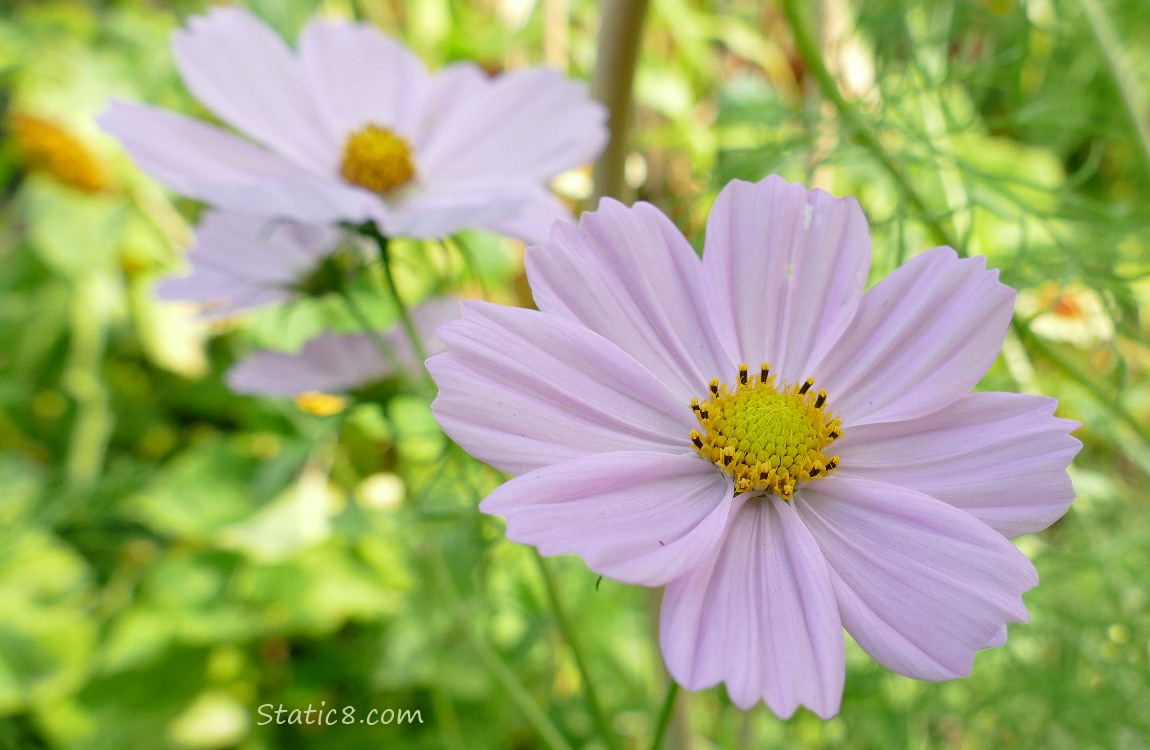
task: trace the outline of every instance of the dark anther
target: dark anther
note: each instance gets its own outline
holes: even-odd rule
[[[826,467],[828,472],[834,470],[837,466],[836,460],[832,458],[831,460],[827,462]]]
[[[700,405],[697,400],[698,399],[693,399],[691,403],[691,407],[693,411],[695,411],[698,415],[701,411]]]
[[[764,363],[761,367],[760,376],[760,382],[765,383],[769,376],[770,371],[770,367],[768,363]]]
[[[821,471],[819,467],[813,467],[809,473],[810,478],[815,478]]]
[[[692,442],[697,448],[702,449],[703,447],[703,443],[701,439],[697,434],[693,434],[691,437]]]
[[[820,408],[824,404],[826,399],[826,395],[825,391],[820,391],[814,404],[815,408]]]
[[[709,388],[713,396],[717,397],[719,392],[719,385],[717,379],[710,381]]]
[[[747,385],[748,381],[748,368],[745,364],[739,366],[739,380],[742,385]]]
[[[801,387],[798,392],[801,395],[805,395],[808,391],[813,385],[814,381],[809,378]]]
[[[725,453],[723,457],[724,466],[729,466],[731,463],[734,457],[732,453]]]
[[[834,440],[840,437],[840,434],[836,431],[831,431],[829,434],[830,440]]]
[[[699,411],[701,417],[705,420],[709,419],[709,410],[706,404],[700,406]]]

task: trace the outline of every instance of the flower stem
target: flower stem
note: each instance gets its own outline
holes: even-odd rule
[[[356,227],[360,232],[374,241],[378,248],[385,281],[389,292],[394,300],[398,310],[399,317],[414,354],[422,366],[427,357],[424,347],[410,314],[399,293],[392,270],[389,249],[389,239],[381,233],[375,223],[370,221]]]
[[[663,741],[674,714],[674,708],[679,689],[678,683],[671,679],[658,719],[655,734],[651,744],[651,750],[658,750],[662,747]]]
[[[372,340],[378,350],[388,364],[397,373],[404,372],[406,368],[400,361],[391,347],[382,336],[376,326],[371,323],[366,314],[356,301],[351,293],[344,289],[340,289],[338,293],[345,303],[350,313],[360,327]]]
[[[438,544],[434,541],[429,544],[431,553],[429,558],[441,589],[456,617],[457,622],[474,651],[490,674],[503,688],[529,724],[534,728],[546,745],[556,750],[571,750],[571,746],[557,727],[540,707],[495,650],[489,645],[474,625],[475,618],[464,604],[452,580],[448,565]]]
[[[624,170],[627,151],[632,99],[633,82],[648,0],[603,0],[597,44],[597,55],[592,83],[592,95],[607,107],[609,114],[608,124],[609,136],[608,144],[596,162],[593,169],[594,200],[607,196],[620,198],[625,187]]]
[[[618,750],[619,746],[616,736],[598,698],[586,660],[571,623],[559,598],[557,585],[545,561],[538,551],[533,549],[535,559],[541,575],[557,623],[572,653],[581,676],[584,695],[587,706],[604,742],[613,750]]]

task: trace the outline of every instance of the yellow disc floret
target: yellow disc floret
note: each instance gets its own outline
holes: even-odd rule
[[[374,124],[368,124],[350,135],[343,149],[340,173],[347,181],[381,194],[390,192],[411,181],[415,175],[415,167],[412,157],[412,149],[407,140],[390,130]]]
[[[347,406],[347,401],[340,396],[314,391],[310,391],[298,395],[295,400],[298,408],[307,413],[316,416],[330,416],[342,412]]]
[[[77,190],[88,193],[99,193],[107,187],[108,179],[103,165],[87,146],[59,124],[39,117],[25,114],[15,114],[9,120],[12,138],[17,147],[22,164],[26,170],[48,173],[65,184]]]
[[[838,456],[828,457],[824,452],[841,434],[841,422],[826,406],[827,392],[813,390],[813,378],[797,384],[778,384],[765,363],[757,374],[751,374],[745,364],[740,366],[738,382],[733,388],[715,378],[709,385],[710,395],[706,400],[693,399],[691,404],[701,427],[690,435],[695,452],[712,462],[733,479],[736,493],[771,492],[789,501],[799,483],[825,477],[838,467]]]

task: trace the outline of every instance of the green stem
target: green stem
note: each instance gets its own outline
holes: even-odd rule
[[[557,623],[572,653],[581,676],[585,700],[589,711],[604,741],[612,750],[617,750],[619,746],[616,736],[598,698],[588,665],[571,623],[560,600],[557,585],[545,561],[538,551],[533,549],[535,559],[541,575]]]
[[[832,103],[850,133],[883,167],[891,176],[913,208],[920,216],[927,228],[940,243],[950,246],[963,253],[958,241],[934,215],[907,176],[887,151],[857,107],[843,97],[834,78],[823,61],[821,52],[805,18],[805,10],[809,5],[799,0],[782,0],[782,5],[795,41],[796,48],[806,68],[813,76],[823,96]]]
[[[106,338],[106,316],[99,310],[98,291],[99,279],[93,275],[77,281],[71,308],[70,350],[66,367],[62,376],[62,384],[74,401],[76,408],[66,460],[66,475],[72,483],[86,487],[96,480],[102,469],[109,437],[113,428],[114,416],[109,408],[107,391],[100,374],[100,366]]]
[[[424,346],[408,309],[401,298],[392,270],[389,249],[389,239],[381,233],[374,222],[367,222],[358,227],[360,232],[374,241],[378,248],[385,281],[389,292],[394,300],[397,307],[399,316],[412,350],[422,367],[427,358]]]
[[[634,77],[648,0],[604,0],[601,8],[596,60],[592,83],[592,94],[608,108],[609,142],[596,162],[593,169],[594,200],[606,196],[620,198],[625,187],[624,169],[627,152]]]
[[[679,685],[674,680],[670,680],[666,696],[659,714],[658,721],[655,734],[651,744],[651,750],[658,750],[662,747],[663,741],[674,714],[674,709],[675,703],[679,690]]]
[[[407,368],[398,358],[392,348],[383,337],[376,326],[372,324],[364,311],[355,300],[352,294],[344,289],[340,289],[338,293],[345,303],[350,313],[360,327],[372,340],[380,353],[396,373],[404,373]]]
[[[1137,138],[1144,167],[1150,176],[1150,113],[1140,99],[1139,86],[1131,67],[1123,53],[1121,41],[1109,16],[1097,0],[1081,0],[1088,24],[1117,89],[1126,114]]]
[[[481,635],[475,626],[475,618],[464,604],[451,579],[450,571],[442,551],[436,543],[432,541],[430,560],[443,593],[455,614],[457,623],[480,660],[495,680],[500,683],[510,698],[547,746],[559,750],[571,750],[571,746],[545,712],[540,709],[530,694],[496,652]]]

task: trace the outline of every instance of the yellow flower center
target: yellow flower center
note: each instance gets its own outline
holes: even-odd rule
[[[329,416],[340,413],[347,407],[346,399],[335,395],[314,391],[310,391],[298,395],[295,400],[298,408],[307,413],[316,416]]]
[[[12,137],[18,149],[23,167],[29,171],[40,171],[50,174],[61,182],[77,190],[88,193],[99,193],[107,187],[108,178],[100,161],[82,142],[58,124],[38,117],[24,114],[16,114],[11,117],[10,122]]]
[[[341,164],[341,175],[348,181],[377,193],[387,193],[411,181],[416,174],[410,144],[402,137],[388,129],[374,124],[368,124],[350,135],[344,147]]]
[[[826,406],[827,393],[823,390],[813,391],[813,378],[800,384],[778,385],[767,364],[763,364],[759,373],[751,375],[746,364],[739,367],[739,381],[733,388],[715,378],[709,383],[710,397],[706,400],[693,399],[691,404],[701,427],[689,436],[696,452],[733,478],[736,493],[771,492],[789,501],[799,483],[823,478],[837,469],[839,456],[828,457],[823,451],[842,434],[841,422]]]

